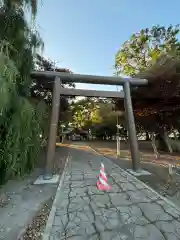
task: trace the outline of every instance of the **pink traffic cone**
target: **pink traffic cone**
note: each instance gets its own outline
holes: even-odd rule
[[[105,175],[104,165],[105,164],[101,163],[101,167],[100,172],[97,183],[97,188],[102,191],[108,191],[112,189],[112,188],[107,182],[108,180],[106,174]]]

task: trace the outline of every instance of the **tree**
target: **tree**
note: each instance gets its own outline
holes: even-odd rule
[[[149,28],[143,29],[138,33],[133,34],[128,41],[125,42],[122,47],[117,53],[115,57],[115,68],[118,74],[123,74],[129,76],[134,76],[148,68],[157,61],[160,56],[169,53],[177,55],[175,56],[180,56],[180,43],[178,39],[178,35],[180,31],[179,25],[173,26],[171,25],[167,28],[162,26],[156,25],[158,26],[153,26],[150,30]],[[167,134],[165,134],[166,130],[164,126],[160,130],[159,126],[163,124],[156,124],[151,122],[151,131],[160,134],[166,143],[168,143],[167,138]],[[166,114],[162,113],[159,117],[154,120],[160,123],[166,122],[164,118],[167,118]],[[143,124],[142,128],[146,131],[148,131],[149,125],[147,127],[148,121],[141,122],[137,122],[141,125]],[[140,118],[136,116],[136,120],[143,118],[143,116]],[[167,148],[170,149],[170,146]]]
[[[62,68],[57,67],[53,61],[49,59],[49,60],[38,54],[36,56],[36,70],[44,71],[48,71],[65,72],[70,73],[72,72],[68,69]],[[51,105],[52,101],[52,94],[51,90],[45,89],[44,90],[43,86],[39,88],[38,84],[35,81],[34,84],[32,86],[32,95],[36,96],[34,97],[39,97],[44,98],[48,105]],[[72,97],[67,97],[61,96],[60,101],[60,116],[62,119],[62,114],[64,118],[64,112],[65,114],[69,107],[69,99],[72,99]],[[72,83],[68,83],[66,84],[62,84],[62,87],[69,87],[74,88],[76,84]]]
[[[180,31],[179,25],[174,26],[170,25],[170,26],[166,28],[163,26],[156,25],[149,29],[150,28],[143,29],[138,33],[133,34],[128,41],[126,41],[117,53],[115,57],[115,68],[118,74],[123,74],[129,76],[133,76],[147,68],[151,66],[153,62],[157,60],[161,54],[166,53],[173,52],[180,53],[180,43],[178,39],[178,35]]]
[[[73,102],[71,106],[72,125],[73,127],[81,129],[89,129],[93,124],[94,123],[101,121],[101,119],[99,119],[99,117],[97,113],[98,107],[97,103],[94,103],[91,98],[85,98],[81,100],[76,102]]]
[[[71,108],[72,112],[72,121],[71,119],[72,124],[70,124],[76,128],[86,130],[91,129],[92,134],[96,135],[96,137],[101,138],[101,139],[107,136],[110,137],[116,134],[116,120],[117,120],[113,110],[113,102],[107,101],[105,101],[101,99],[90,98],[86,98],[84,99],[76,102],[72,104]]]
[[[32,81],[30,74],[34,67],[34,59],[36,52],[44,45],[39,35],[32,26],[27,23],[26,19],[24,6],[30,6],[34,19],[36,15],[37,2],[33,0],[2,0],[0,7],[0,79],[1,77],[0,86],[0,110],[1,114],[0,119],[0,146],[1,150],[0,161],[0,182],[16,175],[21,175],[30,170],[34,167],[39,152],[41,147],[41,136],[45,134],[45,130],[47,127],[47,107],[43,100],[37,103],[30,101],[31,91],[30,87],[32,83]]]
[[[5,6],[10,9],[10,8],[14,7],[15,8],[21,8],[21,10],[24,6],[28,7],[28,8],[31,12],[33,17],[35,17],[37,13],[37,0],[4,0],[3,3],[4,1],[4,6]]]

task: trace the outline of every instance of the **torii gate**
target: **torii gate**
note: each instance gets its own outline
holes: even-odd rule
[[[137,138],[136,133],[136,129],[134,119],[131,96],[130,85],[136,86],[147,85],[148,81],[145,79],[129,78],[125,78],[114,76],[99,76],[89,75],[73,74],[64,72],[46,71],[36,71],[31,74],[32,78],[34,78],[42,84],[53,84],[53,93],[52,108],[50,129],[48,141],[46,160],[46,167],[45,172],[44,179],[51,179],[53,175],[54,158],[56,146],[56,138],[58,121],[60,105],[60,95],[73,96],[103,97],[106,98],[124,98],[125,112],[128,123],[128,134],[130,145],[131,154],[132,160],[132,167],[134,171],[138,171],[140,168],[140,157]],[[80,89],[63,88],[61,84],[64,83],[71,83],[69,82],[80,83],[96,84],[109,85],[118,85],[123,86],[124,92],[108,91],[100,91]]]

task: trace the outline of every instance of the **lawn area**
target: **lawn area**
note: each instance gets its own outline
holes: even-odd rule
[[[140,157],[142,162],[149,162],[166,165],[170,163],[177,164],[175,165],[180,165],[180,156],[177,154],[175,154],[171,155],[164,152],[161,152],[160,154],[160,158],[158,159],[156,159],[155,154],[154,154],[152,149],[151,142],[149,141],[139,141],[139,143]],[[91,141],[90,144],[93,148],[95,148],[102,154],[106,156],[112,157],[116,157],[116,141]],[[120,159],[123,158],[131,160],[131,155],[128,144],[124,141],[121,141],[120,148]]]

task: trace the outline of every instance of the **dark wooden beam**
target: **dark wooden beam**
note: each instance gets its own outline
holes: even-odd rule
[[[124,85],[124,89],[123,87],[125,97],[124,98],[125,113],[128,129],[128,139],[130,144],[130,148],[132,160],[132,167],[134,171],[139,171],[140,169],[140,159],[139,148],[137,139],[136,128],[134,118],[133,109],[132,104],[130,87],[130,83],[126,82]]]
[[[49,80],[54,81],[54,77],[60,77],[62,83],[73,83],[71,82],[80,83],[97,84],[108,85],[122,85],[126,82],[130,82],[131,85],[139,86],[142,85],[147,85],[148,83],[149,82],[145,79],[133,78],[127,78],[116,76],[100,76],[92,75],[74,74],[62,72],[48,71],[35,71],[31,73],[31,77],[34,78],[38,81],[38,77],[42,79],[42,77],[46,78],[48,78],[44,80]]]
[[[123,91],[117,92],[119,91],[105,91],[91,90],[77,89],[65,88],[61,88],[61,92],[60,93],[61,95],[70,96],[79,96],[94,97],[111,98],[119,98],[123,99],[124,97],[124,93]]]

